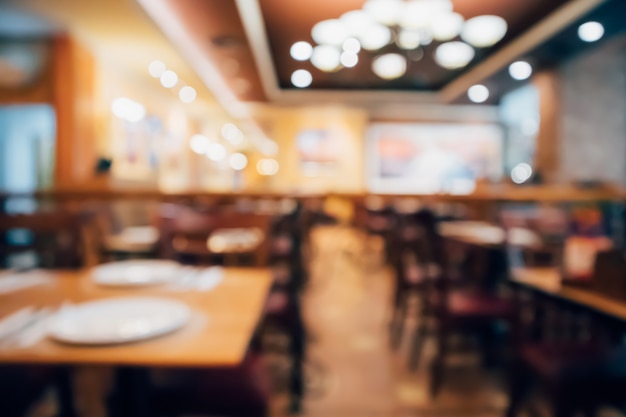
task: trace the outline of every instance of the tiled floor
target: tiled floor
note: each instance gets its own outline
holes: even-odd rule
[[[393,285],[391,271],[383,263],[381,242],[375,238],[365,236],[349,228],[335,227],[323,227],[315,230],[312,235],[313,255],[311,261],[311,285],[305,297],[305,319],[312,338],[308,352],[309,360],[315,364],[320,364],[324,371],[321,378],[317,372],[313,381],[314,395],[306,399],[304,413],[305,417],[313,417],[444,416],[502,416],[506,398],[501,390],[502,378],[488,374],[467,357],[460,358],[460,365],[452,367],[440,396],[435,400],[430,400],[427,393],[428,384],[427,367],[433,346],[428,345],[421,369],[414,374],[406,370],[407,343],[396,353],[389,348],[388,326]]]

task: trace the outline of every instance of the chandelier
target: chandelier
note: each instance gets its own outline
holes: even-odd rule
[[[503,39],[507,31],[507,23],[503,18],[493,15],[480,15],[467,20],[461,15],[453,10],[452,0],[367,0],[361,9],[349,11],[337,18],[321,21],[314,25],[310,33],[315,45],[300,40],[291,46],[291,56],[298,61],[310,61],[316,68],[324,72],[335,72],[343,68],[350,68],[358,65],[360,52],[365,50],[375,54],[372,64],[372,71],[379,77],[386,80],[396,79],[404,75],[408,66],[404,52],[418,51],[435,41],[440,42],[434,50],[434,60],[441,67],[450,70],[460,69],[468,65],[475,56],[475,49],[491,47]],[[390,53],[381,51],[394,43],[398,51]],[[295,84],[301,88],[306,83]]]

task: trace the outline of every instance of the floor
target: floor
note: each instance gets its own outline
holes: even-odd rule
[[[393,286],[391,270],[384,265],[382,242],[376,238],[367,236],[347,227],[330,226],[313,230],[310,284],[304,302],[304,315],[311,337],[308,350],[310,395],[305,401],[304,416],[308,417],[449,416],[502,416],[506,400],[502,387],[502,378],[487,372],[478,366],[471,356],[454,358],[443,390],[436,400],[429,400],[427,367],[433,348],[432,344],[427,345],[423,366],[415,374],[407,371],[407,346],[411,328],[416,323],[408,323],[403,345],[398,352],[393,352],[389,345],[388,327]]]

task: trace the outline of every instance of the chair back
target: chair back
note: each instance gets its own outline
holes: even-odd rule
[[[257,245],[251,251],[254,265],[264,265],[267,261],[270,224],[270,216],[247,213],[239,213],[235,211],[211,209],[198,210],[184,206],[168,205],[163,208],[159,221],[159,227],[162,238],[161,255],[166,258],[181,260],[185,258],[184,262],[201,263],[211,263],[223,261],[225,257],[232,254],[226,249],[219,251],[209,244],[212,235],[223,233],[227,236],[229,232],[237,230],[252,230],[261,237],[261,243]]]
[[[57,211],[53,212],[42,212],[30,214],[6,215],[0,215],[0,258],[4,266],[25,266],[11,264],[20,263],[19,259],[29,259],[28,263],[33,267],[58,268],[77,268],[83,266],[85,254],[81,214],[67,211]]]

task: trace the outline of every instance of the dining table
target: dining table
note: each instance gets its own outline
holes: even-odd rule
[[[271,271],[267,268],[247,268],[225,267],[221,282],[209,291],[181,290],[166,284],[131,287],[113,287],[100,285],[93,280],[91,270],[41,271],[42,283],[0,295],[0,319],[14,312],[29,306],[57,309],[61,306],[111,298],[138,297],[156,297],[182,302],[191,309],[190,320],[182,328],[162,336],[137,342],[112,345],[78,345],[59,342],[49,337],[44,337],[28,346],[0,346],[0,364],[50,366],[68,370],[67,379],[75,367],[90,365],[104,366],[116,369],[191,368],[235,367],[244,361],[251,339],[261,319],[265,302],[272,283]],[[60,402],[65,397],[65,404],[60,404],[61,416],[70,417],[75,415],[70,394],[60,395]],[[60,386],[71,389],[67,380]]]

